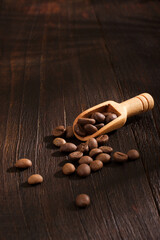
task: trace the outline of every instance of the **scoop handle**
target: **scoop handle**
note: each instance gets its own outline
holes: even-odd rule
[[[137,95],[137,96],[125,101],[121,103],[121,107],[122,105],[127,111],[127,115],[128,117],[139,114],[143,112],[145,112],[153,108],[154,106],[154,100],[152,96],[150,94],[146,93],[141,93],[143,94]]]

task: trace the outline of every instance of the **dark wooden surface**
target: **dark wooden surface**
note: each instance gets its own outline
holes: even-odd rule
[[[26,0],[13,1],[5,0],[0,2],[0,240],[22,239],[27,240],[52,240],[84,240],[88,239],[125,240],[139,239],[143,240],[160,239],[159,215],[160,211],[160,79],[160,2],[155,0],[125,0],[54,0]],[[137,148],[140,152],[141,158],[137,161],[128,163],[122,166],[109,164],[98,172],[85,179],[80,179],[75,176],[63,177],[61,168],[65,161],[65,157],[60,155],[50,145],[52,128],[60,124],[69,125],[82,110],[109,99],[119,102],[143,92],[148,92],[153,95],[155,102],[154,110],[145,114],[131,118],[123,128],[110,135],[110,144],[114,149],[126,152],[131,148]],[[73,201],[78,193],[86,193],[90,195],[92,203],[88,209],[82,210],[76,209]],[[17,171],[12,167],[16,160],[23,157],[30,158],[33,162],[33,167],[24,171]],[[40,173],[44,178],[44,183],[35,187],[29,187],[26,183],[27,178],[33,173]]]

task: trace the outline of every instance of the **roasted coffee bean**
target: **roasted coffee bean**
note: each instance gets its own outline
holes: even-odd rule
[[[98,148],[101,149],[103,153],[111,153],[113,150],[113,148],[108,146],[102,146]]]
[[[106,114],[105,120],[106,124],[112,121],[117,118],[117,115],[114,113],[110,113]]]
[[[79,161],[79,164],[83,164],[84,163],[89,164],[94,160],[89,156],[82,156]]]
[[[104,122],[105,118],[105,117],[102,113],[98,112],[94,112],[91,116],[91,118],[95,119],[96,121],[96,122],[100,123]]]
[[[58,147],[59,147],[66,143],[65,139],[61,138],[56,138],[53,140],[53,144]]]
[[[88,152],[89,150],[88,143],[86,142],[84,143],[82,143],[77,146],[77,150],[81,152]]]
[[[73,138],[74,137],[73,126],[67,126],[66,129],[66,138]]]
[[[37,174],[35,174],[31,175],[28,179],[28,183],[32,185],[34,184],[38,184],[43,182],[43,177],[41,175]]]
[[[83,128],[82,126],[77,123],[74,127],[74,130],[78,135],[83,137],[86,136],[86,132]]]
[[[77,147],[75,144],[71,143],[66,143],[64,144],[60,147],[60,151],[63,152],[72,152],[76,151]]]
[[[83,153],[79,151],[74,151],[76,152],[73,152],[68,155],[68,159],[71,160],[76,160],[80,159],[83,155]]]
[[[76,202],[76,206],[83,208],[84,208],[90,205],[90,197],[86,194],[80,194],[76,197],[75,204]]]
[[[103,161],[101,162],[106,163],[110,161],[111,157],[109,154],[105,153],[101,153],[97,155],[95,159],[98,160]]]
[[[134,149],[130,149],[132,150],[129,150],[127,154],[129,158],[129,159],[134,160],[138,158],[140,157],[138,156],[140,156],[138,151]]]
[[[99,160],[93,160],[95,161],[91,162],[90,167],[92,171],[96,171],[100,170],[103,166],[103,162]]]
[[[25,158],[21,158],[23,159],[19,159],[17,162],[16,160],[15,167],[20,168],[27,168],[32,166],[32,164],[31,160]]]
[[[84,124],[84,130],[88,133],[86,134],[90,135],[98,131],[98,130],[94,125],[90,124],[86,124],[85,126]]]
[[[123,162],[127,161],[128,157],[128,155],[124,153],[120,152],[115,152],[113,155],[113,160],[116,162]]]
[[[98,143],[98,145],[104,145],[108,142],[109,138],[109,137],[106,133],[105,135],[101,135],[98,137],[96,139]]]
[[[95,138],[91,138],[86,142],[88,142],[88,146],[90,150],[94,148],[97,148],[98,146],[97,140]]]
[[[91,170],[89,165],[84,163],[80,165],[79,165],[77,169],[77,174],[82,177],[86,177],[86,176],[90,175]]]
[[[79,118],[77,122],[79,122],[77,123],[81,125],[90,124],[95,124],[96,120],[95,122],[95,119],[89,118]]]
[[[64,134],[66,130],[64,126],[60,125],[61,126],[57,126],[57,127],[53,129],[53,136],[58,137],[64,136],[62,135]]]
[[[75,172],[75,166],[74,165],[70,163],[67,163],[63,166],[62,171],[65,175],[69,175]]]
[[[109,115],[108,114],[111,112],[102,112],[102,113],[105,117]]]
[[[102,128],[104,125],[104,123],[98,123],[100,124],[96,124],[95,127],[97,127],[98,130]]]
[[[89,153],[89,156],[92,157],[94,157],[100,153],[102,153],[102,150],[98,148],[96,148],[92,149]]]

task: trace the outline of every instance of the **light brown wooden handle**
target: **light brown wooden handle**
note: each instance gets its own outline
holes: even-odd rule
[[[125,101],[120,104],[125,108],[126,108],[127,112],[127,115],[128,117],[139,114],[140,113],[145,112],[153,108],[154,106],[154,100],[152,96],[150,94],[146,93],[143,93],[135,97]]]

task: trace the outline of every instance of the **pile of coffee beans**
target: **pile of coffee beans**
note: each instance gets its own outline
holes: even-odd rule
[[[93,112],[89,117],[83,118],[79,118],[76,125],[75,124],[74,129],[76,133],[76,134],[82,137],[86,137],[85,136],[94,134],[96,132],[105,125],[117,118],[117,115],[115,113],[111,112]]]
[[[66,140],[74,137],[73,126],[68,126],[65,128],[62,124],[53,129],[52,133],[54,137],[53,144],[60,149],[60,152],[68,154],[68,158],[67,161],[62,168],[63,175],[70,175],[76,172],[78,176],[83,178],[89,176],[93,172],[99,171],[103,168],[104,164],[111,162],[123,163],[129,160],[134,160],[139,158],[139,152],[133,148],[126,153],[118,152],[114,152],[112,156],[113,148],[107,145],[109,140],[109,136],[107,134],[101,135],[96,138],[91,138],[87,141],[83,142],[78,145],[75,144]],[[90,135],[94,133],[104,126],[104,125],[117,118],[117,114],[110,112],[93,112],[89,118],[79,118],[74,130],[78,135],[83,136]],[[76,198],[75,203],[77,207],[86,207],[90,205],[90,197],[86,194],[79,194]],[[15,166],[17,168],[28,168],[32,166],[32,160],[25,158],[23,158],[16,161]],[[35,185],[43,182],[43,177],[38,174],[32,174],[28,179],[28,184]]]
[[[108,162],[123,163],[129,160],[134,160],[139,158],[139,152],[133,148],[126,153],[118,152],[111,153],[113,152],[113,148],[107,145],[109,140],[109,136],[107,134],[101,135],[96,138],[91,138],[87,141],[77,145],[71,142],[66,142],[66,138],[73,138],[74,136],[72,127],[70,126],[66,128],[63,126],[58,126],[53,130],[53,134],[54,138],[53,143],[57,148],[58,146],[61,152],[68,154],[67,161],[62,168],[63,175],[70,175],[74,173],[83,178],[89,176],[93,172],[101,170],[105,164],[110,163]],[[86,124],[96,127],[96,123],[102,124],[102,118],[106,123],[106,117],[110,122],[117,117],[114,113],[102,114],[97,112],[92,115],[92,118],[87,118],[89,119],[83,118],[78,121],[77,129],[84,131]],[[87,207],[90,203],[90,199],[88,195],[84,194],[79,194],[76,199],[76,205],[79,207]],[[85,126],[82,129],[81,126]],[[88,133],[87,131],[84,132]]]

